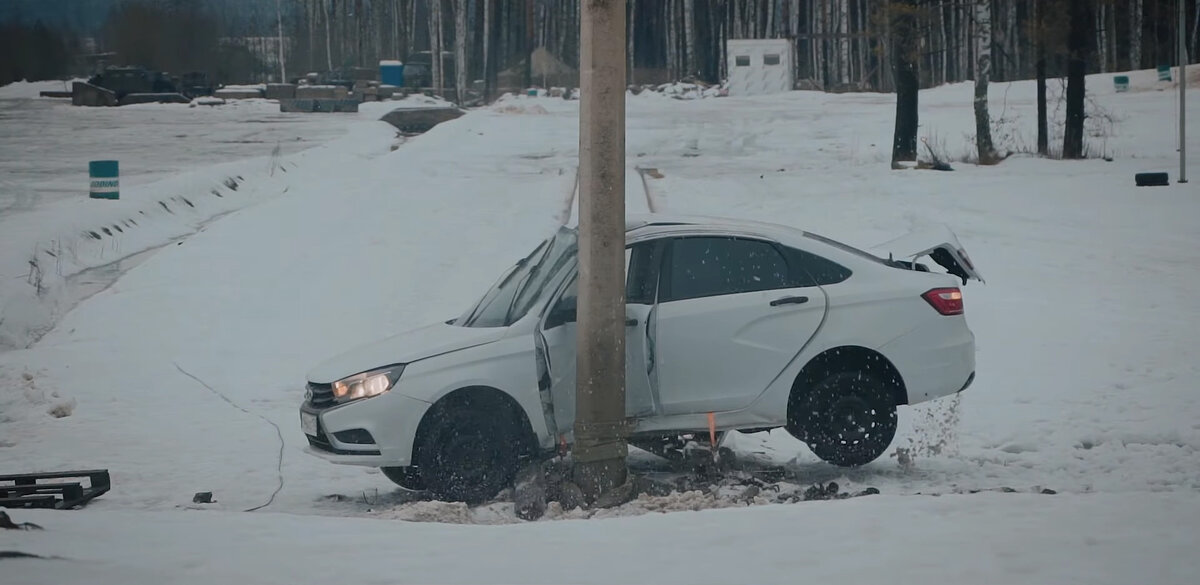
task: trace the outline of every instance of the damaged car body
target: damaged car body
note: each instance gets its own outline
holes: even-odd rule
[[[810,446],[819,458],[839,466],[862,466],[883,455],[895,436],[897,408],[965,391],[975,376],[975,339],[965,320],[960,282],[983,280],[953,232],[892,241],[880,256],[792,227],[730,219],[654,215],[628,218],[626,225],[626,411],[631,443],[654,451],[666,439],[704,431],[759,431],[781,427]],[[328,360],[311,371],[299,418],[311,453],[335,463],[378,467],[402,488],[432,491],[438,498],[472,502],[488,499],[510,484],[521,460],[545,456],[574,442],[576,297],[578,232],[564,226],[508,269],[476,303],[458,317],[371,343]],[[927,256],[949,273],[934,272],[916,260]]]

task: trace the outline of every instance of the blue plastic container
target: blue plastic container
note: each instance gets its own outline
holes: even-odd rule
[[[90,194],[90,198],[97,199],[109,199],[114,200],[119,199],[119,166],[117,160],[98,160],[89,162]]]
[[[380,84],[400,87],[404,85],[404,65],[399,61],[386,61],[380,61]]]

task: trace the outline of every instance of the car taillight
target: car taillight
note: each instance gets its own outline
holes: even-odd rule
[[[958,315],[963,314],[964,310],[963,298],[960,288],[939,288],[931,290],[921,295],[936,311],[942,315]]]

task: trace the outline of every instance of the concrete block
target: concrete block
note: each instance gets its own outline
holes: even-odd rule
[[[280,111],[292,113],[356,113],[359,108],[359,102],[355,100],[317,99],[285,99],[280,101]]]
[[[131,93],[126,95],[119,100],[118,105],[122,106],[135,104],[156,103],[171,103],[186,104],[192,102],[188,97],[178,93]]]
[[[298,99],[332,99],[335,97],[334,86],[312,85],[307,86],[297,86],[294,98]]]
[[[81,106],[97,107],[106,106],[118,106],[118,100],[115,93],[107,89],[83,82],[73,82],[72,89],[72,105]]]
[[[292,99],[297,97],[297,86],[293,84],[277,83],[266,84],[265,98],[275,100]]]
[[[219,89],[214,92],[214,97],[218,97],[224,99],[254,99],[264,97],[262,90],[242,89]]]

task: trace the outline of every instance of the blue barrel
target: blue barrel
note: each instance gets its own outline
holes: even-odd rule
[[[400,61],[388,60],[380,61],[380,84],[400,87],[404,85],[404,66]]]
[[[119,170],[118,161],[114,160],[89,161],[90,193],[90,198],[97,199],[119,199]]]

